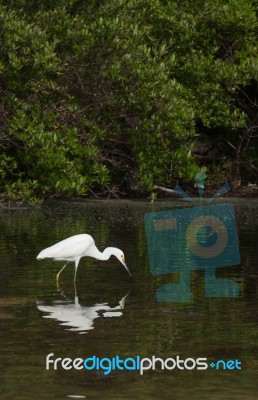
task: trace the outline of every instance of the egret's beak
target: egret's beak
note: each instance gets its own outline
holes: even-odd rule
[[[129,269],[124,260],[124,259],[121,258],[121,262],[124,266],[128,272],[130,276],[132,276]]]

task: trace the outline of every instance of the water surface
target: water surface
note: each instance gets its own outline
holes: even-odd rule
[[[157,303],[156,291],[162,284],[179,282],[179,273],[156,276],[151,275],[144,223],[145,212],[185,207],[183,202],[160,201],[153,204],[143,201],[88,201],[84,203],[53,202],[36,209],[26,208],[0,209],[0,272],[1,366],[0,399],[67,399],[72,398],[101,399],[187,399],[190,395],[192,400],[206,398],[217,400],[224,399],[257,399],[258,317],[258,200],[234,200],[238,231],[241,262],[239,266],[220,268],[217,273],[218,277],[234,280],[240,287],[240,296],[230,298],[209,298],[205,296],[205,282],[204,271],[195,270],[191,274],[191,302],[181,302]],[[118,355],[122,358],[139,356],[148,357],[172,358],[178,356],[185,358],[207,357],[210,361],[221,359],[239,359],[242,364],[242,370],[198,370],[146,371],[141,377],[138,371],[115,371],[107,375],[100,371],[51,369],[47,371],[45,365],[46,356],[50,353],[62,358],[111,357]],[[60,276],[60,287],[56,288],[55,275],[63,264],[49,260],[36,261],[36,255],[43,249],[69,236],[83,232],[91,234],[100,250],[108,246],[116,246],[124,251],[127,263],[133,275],[132,280],[122,265],[114,257],[105,262],[87,258],[81,260],[78,270],[76,289],[73,284],[74,265],[69,265]]]

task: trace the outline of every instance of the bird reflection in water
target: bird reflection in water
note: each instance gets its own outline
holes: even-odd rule
[[[67,299],[63,301],[56,301],[51,304],[53,305],[46,305],[42,302],[38,301],[37,306],[38,310],[44,313],[46,313],[49,315],[43,315],[44,318],[49,318],[54,319],[60,322],[60,325],[64,326],[68,330],[77,332],[81,334],[85,334],[90,330],[94,329],[94,319],[101,317],[119,317],[123,315],[122,311],[124,308],[126,299],[130,292],[130,291],[119,301],[118,305],[114,307],[110,307],[107,303],[96,303],[95,305],[87,307],[80,304],[79,301],[76,290],[75,291],[75,295],[73,301]]]

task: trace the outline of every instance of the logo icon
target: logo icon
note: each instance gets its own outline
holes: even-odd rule
[[[200,172],[197,176],[197,185],[200,196],[199,205],[177,185],[175,189],[176,193],[193,203],[194,207],[154,212],[145,214],[145,225],[151,274],[156,275],[175,273],[180,273],[180,282],[175,284],[170,283],[162,285],[157,289],[156,296],[158,302],[190,302],[190,283],[191,271],[200,270],[205,270],[205,297],[236,297],[239,293],[239,287],[233,280],[217,278],[216,273],[217,268],[236,265],[240,263],[240,258],[234,208],[231,203],[217,204],[210,204],[213,200],[230,190],[230,186],[226,184],[210,199],[203,205],[203,197],[205,174]]]

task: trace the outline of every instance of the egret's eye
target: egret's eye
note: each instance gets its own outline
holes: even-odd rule
[[[120,259],[121,257],[121,260],[125,261],[124,260],[124,255],[121,255]]]

